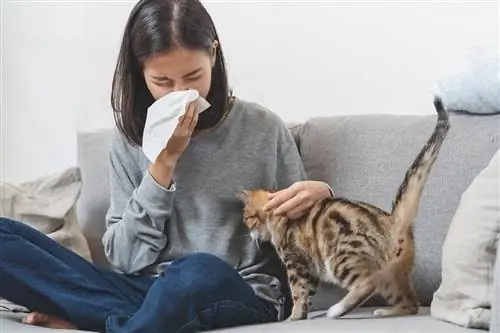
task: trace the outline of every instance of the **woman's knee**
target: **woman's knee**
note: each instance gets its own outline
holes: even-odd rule
[[[206,253],[194,253],[186,256],[182,259],[184,263],[182,263],[186,270],[190,271],[194,274],[199,274],[201,273],[207,276],[218,276],[222,278],[235,277],[240,277],[237,271],[232,267],[228,263],[222,259],[214,255]]]
[[[199,252],[195,253],[189,254],[177,260],[177,263],[181,264],[187,268],[190,268],[194,270],[203,270],[217,268],[226,270],[227,269],[233,269],[225,261],[218,257],[214,255],[207,253]]]
[[[2,217],[0,217],[0,235],[12,234],[16,233],[18,229],[21,222],[16,221],[8,218]]]
[[[176,275],[176,280],[182,285],[183,289],[191,291],[195,293],[200,292],[205,292],[208,290],[217,290],[223,288],[232,288],[246,284],[236,270],[223,260],[216,256],[205,253],[194,253],[186,256],[173,262],[169,267],[167,267],[162,275],[165,277],[168,284],[169,276]]]

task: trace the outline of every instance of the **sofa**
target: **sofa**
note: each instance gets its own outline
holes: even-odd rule
[[[344,295],[343,291],[331,285],[321,285],[313,304],[313,312],[308,320],[296,322],[286,322],[228,329],[227,332],[337,332],[429,332],[436,333],[485,332],[481,330],[462,327],[431,316],[429,307],[441,280],[442,246],[452,219],[462,194],[473,180],[486,166],[499,148],[500,132],[500,115],[484,116],[451,113],[451,130],[424,190],[419,213],[415,222],[416,246],[415,286],[422,306],[418,315],[392,318],[372,318],[373,307],[385,305],[377,296],[362,307],[342,319],[332,320],[324,316],[325,310]],[[388,210],[407,169],[426,141],[433,129],[436,121],[436,115],[387,115],[350,115],[314,118],[300,124],[288,124],[302,157],[309,178],[329,182],[337,195],[366,201]],[[104,231],[104,218],[109,199],[107,155],[110,144],[111,129],[78,134],[78,166],[84,183],[77,205],[78,222],[89,243],[93,260],[96,264],[108,266],[101,244],[101,237]],[[0,329],[1,333],[26,332],[50,332],[46,329],[26,326],[20,323],[23,313],[0,312]],[[491,332],[498,332],[498,293],[498,264],[495,290],[491,290],[491,295],[496,301],[491,312],[497,328],[491,327]]]

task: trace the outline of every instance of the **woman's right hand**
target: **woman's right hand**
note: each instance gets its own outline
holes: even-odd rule
[[[198,113],[196,110],[196,103],[192,102],[188,107],[184,115],[180,117],[176,128],[167,143],[166,147],[161,151],[156,160],[155,163],[150,166],[150,171],[153,177],[157,181],[165,187],[170,187],[171,182],[174,170],[180,157],[188,146],[192,135],[198,121]]]

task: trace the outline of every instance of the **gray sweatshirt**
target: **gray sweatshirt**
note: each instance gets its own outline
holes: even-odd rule
[[[148,170],[149,162],[140,147],[131,146],[116,130],[110,154],[111,182],[111,202],[106,218],[106,231],[103,237],[104,248],[108,259],[117,271],[128,274],[144,274],[157,276],[170,261],[193,252],[205,252],[218,256],[234,267],[260,297],[276,305],[282,319],[282,295],[286,278],[274,250],[269,246],[261,245],[259,250],[242,221],[242,204],[236,196],[237,190],[258,188],[273,189],[282,189],[307,178],[293,138],[287,127],[279,117],[259,105],[236,99],[231,111],[223,123],[215,129],[193,137],[176,168],[171,189],[166,189],[154,180]]]

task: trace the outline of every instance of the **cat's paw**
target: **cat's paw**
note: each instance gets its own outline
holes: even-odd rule
[[[303,320],[307,319],[307,315],[292,315],[285,321],[291,322],[296,321]]]
[[[386,308],[376,309],[373,314],[374,316],[379,317],[400,316],[413,314],[417,314],[418,312],[418,308],[412,307],[414,308],[407,308],[409,307],[403,308],[398,308],[394,307],[392,308]]]
[[[296,313],[292,313],[289,318],[285,321],[290,322],[296,321],[303,320],[307,319],[307,313],[298,312]]]
[[[300,303],[298,303],[293,306],[290,317],[286,320],[289,321],[295,321],[307,319],[308,315],[308,312],[307,307],[303,307]]]
[[[374,316],[377,317],[384,317],[392,315],[393,311],[394,310],[390,309],[380,308],[381,309],[376,309],[373,313]]]
[[[327,312],[326,316],[329,318],[336,319],[340,317],[344,314],[345,310],[345,309],[342,303],[340,302],[330,307]]]

